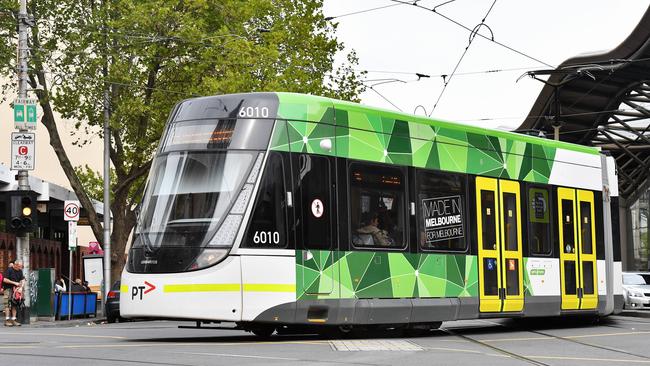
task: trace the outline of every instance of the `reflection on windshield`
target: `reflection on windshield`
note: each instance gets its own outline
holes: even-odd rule
[[[140,237],[136,242],[155,248],[162,246],[190,246],[195,247],[204,246],[215,233],[228,209],[239,193],[244,179],[248,172],[255,156],[253,152],[241,152],[230,151],[209,153],[201,152],[174,152],[157,157],[151,172],[148,188],[143,201],[143,207],[137,232]]]

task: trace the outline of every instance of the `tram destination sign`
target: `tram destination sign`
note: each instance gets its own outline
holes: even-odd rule
[[[15,132],[11,134],[11,170],[34,170],[35,162],[35,134],[33,133]]]
[[[464,220],[461,195],[451,196],[422,199],[422,205],[424,225],[427,244],[439,241],[464,237]]]

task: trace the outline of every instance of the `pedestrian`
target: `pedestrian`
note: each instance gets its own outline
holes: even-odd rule
[[[66,284],[63,278],[59,276],[55,283],[55,292],[66,292],[67,290]]]
[[[21,326],[21,324],[16,321],[17,305],[12,300],[14,291],[22,291],[25,281],[25,279],[22,271],[23,267],[22,261],[17,260],[13,262],[13,266],[8,267],[5,272],[2,286],[4,294],[3,300],[5,309],[5,326]]]
[[[72,282],[71,287],[71,292],[85,292],[81,279],[77,278],[76,280]]]

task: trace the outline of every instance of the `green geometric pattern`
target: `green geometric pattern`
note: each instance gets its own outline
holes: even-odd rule
[[[303,264],[303,250],[297,250],[296,283],[297,299],[358,298],[398,298],[457,297],[478,296],[478,280],[476,256],[440,254],[393,253],[365,251],[344,252],[312,251]]]
[[[527,267],[528,258],[524,257],[523,260],[523,276],[524,284],[523,282],[524,292],[525,296],[533,296],[533,290],[530,279],[530,276],[528,272]]]
[[[547,183],[552,170],[557,147],[597,155],[597,149],[501,131],[490,130],[365,107],[357,104],[304,95],[279,93],[280,104],[278,111],[278,117],[270,147],[274,150],[322,154],[368,161],[402,165],[542,183]],[[323,138],[330,138],[336,145],[331,151],[324,151],[319,144]]]

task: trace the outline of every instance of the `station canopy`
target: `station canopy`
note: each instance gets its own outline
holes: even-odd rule
[[[642,192],[648,189],[650,170],[650,6],[629,36],[617,47],[607,52],[580,55],[566,60],[557,69],[532,71],[528,73],[545,84],[529,114],[517,131],[522,132],[539,130],[552,139],[555,131],[554,126],[559,127],[559,140],[580,144],[600,147],[615,158],[618,166],[619,194],[631,205]]]

